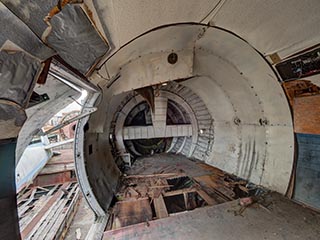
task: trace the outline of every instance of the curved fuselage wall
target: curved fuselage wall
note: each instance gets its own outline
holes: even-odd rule
[[[290,110],[284,93],[275,74],[262,56],[245,41],[230,33],[220,29],[194,24],[184,24],[165,27],[145,34],[122,48],[105,62],[100,70],[93,74],[92,79],[100,82],[100,86],[104,89],[102,99],[99,103],[99,110],[89,118],[89,129],[85,132],[84,151],[84,156],[86,164],[86,173],[97,201],[106,208],[106,197],[112,195],[115,189],[119,175],[111,153],[109,133],[112,118],[125,93],[134,89],[179,79],[181,84],[186,86],[194,92],[202,99],[213,118],[214,138],[212,149],[206,162],[211,165],[281,193],[285,193],[288,185],[292,168],[294,147],[294,140]],[[169,64],[167,58],[172,51],[178,54],[178,60],[176,64]]]

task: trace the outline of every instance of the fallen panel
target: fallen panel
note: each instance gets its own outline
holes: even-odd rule
[[[47,38],[48,44],[55,49],[62,58],[69,64],[84,74],[88,72],[95,63],[109,50],[109,46],[107,44],[100,36],[82,9],[80,5],[67,5],[49,21],[52,25],[52,30]]]
[[[0,68],[1,84],[0,95],[2,99],[6,99],[15,102],[21,106],[25,106],[28,102],[31,95],[32,90],[39,73],[41,69],[41,65],[40,61],[28,55],[23,52],[12,52],[1,50],[0,53]]]

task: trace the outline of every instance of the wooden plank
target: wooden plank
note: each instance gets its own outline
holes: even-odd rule
[[[207,204],[211,206],[213,205],[217,205],[219,203],[212,198],[204,191],[200,189],[197,189],[197,193],[199,194],[202,199],[204,199]]]
[[[142,198],[140,199],[128,201],[123,201],[117,202],[114,208],[114,212],[115,216],[113,223],[113,229],[115,229],[135,224],[152,220],[152,212],[150,204],[148,198]]]
[[[17,203],[18,206],[21,202],[26,201],[28,200],[32,192],[33,188],[31,188],[27,190],[22,196],[18,196]]]
[[[46,240],[53,239],[58,235],[58,230],[59,230],[61,225],[66,221],[67,221],[66,217],[67,209],[69,209],[70,205],[73,204],[74,202],[73,200],[67,208],[66,206],[67,202],[70,200],[74,193],[79,193],[79,189],[77,185],[75,185],[71,190],[68,195],[67,197],[62,200],[61,208],[59,210],[58,214],[55,215],[54,220],[55,221],[50,221],[50,222],[47,227],[47,231],[41,234]]]
[[[145,174],[139,175],[130,175],[123,177],[126,178],[149,178],[158,177],[162,178],[179,177],[186,176],[186,174],[184,173],[162,173],[160,174],[147,174],[143,175]]]
[[[178,195],[186,193],[196,192],[196,189],[194,188],[188,188],[186,189],[181,189],[173,191],[171,191],[163,193],[163,197],[164,195],[165,197]]]
[[[67,197],[59,200],[56,205],[55,208],[50,211],[45,220],[37,230],[33,237],[34,240],[46,238],[44,239],[47,239],[46,234],[50,232],[53,232],[52,226],[56,223],[57,219],[61,216],[64,208],[72,193],[76,190],[77,186],[76,183],[69,192]]]
[[[222,179],[215,175],[204,175],[202,176],[194,177],[194,179],[201,187],[207,187],[212,189],[216,192],[222,195],[220,196],[226,198],[226,200],[234,200],[235,193],[234,192],[232,189],[228,188],[227,183]]]
[[[33,188],[31,194],[29,198],[22,206],[18,208],[18,213],[20,217],[23,216],[23,215],[31,206],[28,205],[33,201],[35,193],[36,193],[37,189],[38,188]]]
[[[60,224],[57,224],[59,227],[59,228],[56,232],[55,239],[64,239],[66,234],[67,234],[68,229],[70,226],[75,214],[76,214],[77,209],[80,198],[79,196],[80,192],[79,188],[78,188],[68,208],[65,210],[64,215],[63,221],[58,220],[58,223],[60,222]]]
[[[320,95],[315,95],[311,96],[295,98],[294,101],[293,107],[294,119],[294,131],[297,133],[320,134]]]
[[[158,198],[154,198],[153,201],[156,214],[157,218],[164,218],[169,216],[164,200],[161,194]]]
[[[27,236],[33,232],[34,232],[35,227],[41,225],[42,220],[43,221],[48,210],[53,207],[54,203],[65,193],[62,191],[57,191],[49,200],[41,209],[36,216],[33,217],[33,218],[21,233],[22,240],[23,239],[27,237]],[[64,183],[59,190],[67,188],[70,183]]]

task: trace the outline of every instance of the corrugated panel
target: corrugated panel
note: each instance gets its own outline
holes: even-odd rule
[[[320,135],[301,134],[297,134],[298,148],[298,154],[296,174],[296,178],[294,198],[299,201],[316,208],[320,209],[320,146]]]

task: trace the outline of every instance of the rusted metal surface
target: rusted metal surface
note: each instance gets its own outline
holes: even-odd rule
[[[155,108],[154,97],[154,91],[152,87],[143,87],[145,88],[136,89],[135,91],[137,92],[146,100],[150,107],[153,113]]]
[[[52,59],[51,57],[49,58],[44,62],[44,66],[40,75],[37,81],[38,84],[45,84],[46,82],[50,67],[50,66]]]
[[[30,186],[39,186],[43,187],[51,185],[55,185],[60,183],[76,181],[76,176],[74,170],[74,158],[72,149],[59,149],[60,154],[51,158],[33,181],[33,184]]]
[[[300,97],[304,97],[309,96],[320,94],[320,88],[316,85],[311,82],[312,81],[306,80],[292,80],[294,81],[284,82],[282,85],[284,89],[289,100],[291,106],[293,107],[294,103],[294,98]]]
[[[315,95],[304,97],[299,97],[294,99],[293,107],[294,119],[294,132],[299,133],[320,134],[320,93],[319,95]]]
[[[294,132],[299,133],[320,134],[320,128],[319,124],[320,118],[320,109],[319,105],[320,101],[320,88],[308,80],[294,80],[282,84],[290,103],[293,112],[294,120]]]
[[[34,180],[32,185],[30,186],[45,186],[57,184],[72,181],[76,181],[74,174],[72,178],[72,176],[71,171],[65,171],[63,172],[54,173],[50,174],[46,174],[38,175],[36,179]]]

